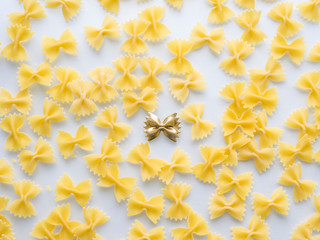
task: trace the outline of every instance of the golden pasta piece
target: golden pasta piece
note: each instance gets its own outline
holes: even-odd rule
[[[88,128],[87,128],[83,125],[81,125],[77,130],[76,135],[77,136],[73,137],[68,133],[64,131],[58,131],[59,133],[56,138],[60,152],[64,157],[64,159],[66,159],[72,155],[74,151],[76,145],[77,145],[82,149],[88,151],[92,151],[93,149],[93,136]]]
[[[135,220],[135,221],[130,229],[128,236],[128,240],[147,239],[152,240],[164,240],[165,238],[165,236],[164,227],[158,227],[151,229],[148,233],[145,228],[141,222],[137,220]]]
[[[53,100],[46,98],[43,105],[43,115],[35,115],[28,118],[31,127],[34,131],[40,135],[50,137],[51,133],[51,121],[58,122],[66,120],[66,118],[62,107],[57,103]]]
[[[167,3],[172,7],[178,10],[180,10],[182,6],[184,0],[166,0]]]
[[[0,93],[0,116],[3,116],[9,113],[13,106],[21,113],[24,114],[28,114],[29,111],[31,106],[31,95],[29,90],[21,90],[17,93],[15,97],[13,97],[9,91],[3,88],[0,88],[1,92]]]
[[[256,8],[255,7],[255,0],[235,0],[235,3],[239,6],[243,8],[252,9]]]
[[[9,205],[7,209],[15,216],[18,216],[19,218],[24,217],[24,218],[28,217],[35,216],[36,213],[33,204],[29,200],[37,196],[41,191],[41,189],[33,182],[25,180],[21,180],[23,181],[18,181],[13,183],[13,186],[16,193],[20,198],[14,201]]]
[[[273,209],[280,214],[284,215],[288,215],[289,205],[289,199],[286,193],[282,188],[281,186],[274,191],[269,199],[265,196],[262,194],[258,193],[254,193],[253,200],[253,208],[256,214],[262,218],[263,219],[267,218],[269,216],[271,209]]]
[[[303,90],[308,91],[309,91],[308,100],[308,106],[311,107],[319,107],[320,105],[320,88],[318,87],[320,80],[320,71],[314,71],[312,72],[308,72],[302,75],[295,84],[297,86]]]
[[[65,172],[62,177],[57,182],[55,191],[56,201],[60,201],[66,199],[70,197],[70,195],[73,195],[78,204],[83,207],[87,204],[91,198],[92,192],[91,183],[91,179],[90,179],[83,181],[76,185],[74,185],[72,180]]]
[[[223,240],[225,239],[221,236],[215,233],[210,232],[208,235],[208,240]]]
[[[212,132],[215,127],[215,124],[207,120],[201,120],[201,118],[204,112],[204,103],[196,103],[188,105],[181,111],[182,112],[178,115],[187,122],[191,122],[193,125],[192,124],[191,134],[192,140],[197,140],[205,138],[209,136]]]
[[[10,199],[3,196],[1,196],[0,199],[0,211],[2,211],[6,208],[8,203]],[[1,159],[0,162],[2,161]]]
[[[316,44],[315,44],[310,51],[309,54],[308,60],[311,61],[319,62],[320,60],[320,42]]]
[[[128,213],[127,216],[134,216],[139,214],[145,211],[146,214],[149,219],[155,224],[156,224],[158,220],[159,220],[163,213],[164,208],[164,204],[163,195],[158,195],[153,197],[148,200],[146,198],[143,192],[138,188],[136,188],[136,189],[132,194],[128,200],[128,205],[127,203],[128,209],[127,208]]]
[[[320,238],[320,236],[319,235],[315,236],[311,236],[313,235],[312,227],[307,223],[309,222],[305,222],[297,226],[294,230],[290,239],[293,240],[301,240],[306,239],[319,240]]]
[[[119,0],[97,0],[101,3],[100,4],[105,10],[115,14],[118,14],[119,8],[119,4],[120,6]]]
[[[314,195],[313,198],[314,204],[316,211],[316,213],[315,213],[309,218],[307,222],[312,228],[314,230],[319,232],[320,230],[320,195]]]
[[[43,36],[42,45],[42,49],[45,55],[49,62],[52,62],[59,56],[61,48],[65,53],[72,55],[77,55],[77,44],[76,39],[72,32],[68,29],[66,29],[61,35],[59,39],[57,41],[54,37]]]
[[[11,165],[3,158],[1,159],[0,160],[0,183],[8,184],[12,184],[14,177],[13,169]]]
[[[130,56],[123,56],[118,59],[114,61],[113,62],[114,65],[119,72],[124,73],[115,80],[114,85],[115,87],[124,91],[125,91],[136,88],[139,86],[139,81],[137,77],[131,73],[136,67],[137,66],[139,62],[137,58]]]
[[[36,168],[38,163],[38,161],[46,163],[51,163],[55,162],[52,148],[51,148],[50,144],[41,137],[40,137],[37,142],[35,146],[35,150],[36,151],[32,152],[28,150],[23,150],[18,156],[21,168],[26,172],[29,176],[32,175]]]
[[[12,229],[11,224],[4,216],[1,217],[4,219],[0,219],[0,234],[4,239],[9,240],[15,240],[15,237]]]
[[[46,0],[46,7],[49,8],[53,8],[60,7],[61,5],[63,15],[65,19],[65,21],[67,21],[74,17],[79,11],[81,4],[81,0]]]
[[[228,21],[232,19],[235,14],[234,13],[230,8],[224,5],[224,2],[225,4],[226,0],[208,0],[213,6],[213,7],[210,11],[208,18],[208,22],[209,21],[213,23],[220,24]]]
[[[211,51],[215,53],[216,54],[220,54],[224,46],[225,42],[225,36],[223,28],[219,28],[213,29],[209,34],[206,29],[201,23],[197,22],[193,29],[192,30],[190,37],[190,41],[194,42],[193,43],[193,49],[197,49],[202,47],[203,45],[207,43]]]
[[[305,1],[297,5],[297,9],[298,8],[300,13],[306,20],[319,23],[320,19],[320,12],[319,8],[320,6],[320,2],[316,0],[307,0],[309,1]]]
[[[58,234],[54,233],[56,226],[51,224],[46,220],[48,219],[42,219],[36,224],[35,225],[30,234],[30,236],[31,236],[38,239],[56,239],[58,236]]]
[[[229,40],[227,43],[229,52],[231,53],[232,57],[228,57],[221,62],[219,66],[225,71],[231,75],[235,75],[235,76],[244,74],[246,73],[246,69],[245,64],[242,59],[247,57],[253,52],[254,48],[254,47],[251,46],[246,42],[242,40]]]
[[[28,58],[26,50],[23,46],[22,43],[26,42],[33,36],[33,32],[30,31],[30,29],[22,25],[16,24],[9,27],[7,27],[7,29],[8,35],[11,41],[11,43],[4,47],[2,51],[1,50],[1,55],[5,57],[7,60],[16,62],[29,60],[28,59]]]
[[[235,81],[228,84],[220,91],[219,92],[222,96],[228,100],[232,100],[232,102],[229,106],[229,108],[233,110],[235,113],[240,115],[241,114],[247,109],[244,108],[243,99],[243,95],[245,91],[245,82],[243,81]]]
[[[286,185],[293,185],[294,187],[294,198],[295,202],[299,202],[305,200],[311,196],[314,191],[316,187],[317,183],[311,180],[301,180],[301,165],[299,162],[298,164],[294,164],[286,168],[283,172],[278,182],[281,184]]]
[[[191,41],[183,40],[179,39],[175,39],[168,42],[167,41],[167,46],[170,52],[176,56],[168,62],[167,67],[167,68],[170,73],[177,74],[186,74],[186,73],[191,71],[192,70],[192,66],[191,64],[184,56],[192,50],[193,44]]]

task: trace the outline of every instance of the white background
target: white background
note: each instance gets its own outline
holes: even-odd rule
[[[140,220],[149,231],[154,226],[144,214],[127,218],[126,202],[117,203],[112,188],[103,188],[95,186],[98,180],[88,170],[82,157],[90,153],[76,149],[76,157],[65,160],[59,152],[55,139],[58,130],[66,130],[73,135],[80,124],[85,124],[94,135],[94,153],[100,153],[100,145],[109,130],[96,127],[93,123],[97,115],[76,121],[74,116],[68,112],[68,104],[65,108],[67,121],[52,124],[52,134],[48,140],[54,150],[56,163],[52,164],[39,163],[33,175],[29,177],[22,171],[17,160],[18,153],[5,151],[3,149],[7,134],[0,130],[0,156],[8,160],[13,167],[16,180],[29,179],[36,182],[42,188],[42,192],[35,198],[31,200],[36,209],[37,216],[26,219],[14,217],[6,211],[1,213],[8,217],[13,224],[17,240],[33,238],[28,235],[36,223],[43,218],[56,206],[65,202],[70,202],[72,210],[71,219],[83,221],[81,208],[72,197],[59,203],[55,202],[54,191],[57,180],[66,172],[73,180],[75,184],[88,178],[92,179],[93,193],[89,205],[102,209],[111,218],[108,222],[97,229],[99,234],[106,239],[121,239],[126,237],[130,227],[136,218]],[[202,162],[199,145],[225,146],[221,128],[221,117],[225,108],[229,103],[217,93],[227,84],[235,80],[244,80],[248,83],[248,76],[234,78],[225,73],[218,65],[229,54],[226,46],[220,56],[214,54],[205,46],[187,55],[193,66],[203,74],[207,83],[207,89],[197,93],[191,92],[184,105],[174,100],[168,89],[167,79],[171,77],[167,72],[162,72],[159,76],[163,84],[165,91],[159,94],[159,106],[155,112],[161,119],[174,112],[180,112],[185,105],[197,102],[205,102],[204,118],[216,123],[215,131],[206,139],[199,141],[191,141],[191,125],[183,122],[179,141],[175,144],[162,136],[151,142],[151,156],[170,161],[175,148],[179,146],[189,155],[193,165]],[[78,56],[72,56],[62,53],[51,66],[73,67],[82,74],[84,79],[89,79],[87,72],[99,66],[113,66],[112,61],[125,54],[118,49],[128,36],[122,30],[122,37],[116,40],[105,39],[103,47],[98,53],[87,44],[83,26],[100,26],[107,12],[100,6],[97,0],[83,0],[79,14],[70,21],[65,22],[60,8],[46,9],[47,18],[31,21],[31,27],[35,34],[30,41],[25,44],[29,58],[28,64],[35,68],[45,60],[41,47],[41,36],[49,36],[57,38],[68,27],[78,39]],[[153,0],[143,3],[138,3],[134,0],[121,0],[119,14],[115,17],[121,23],[137,17],[137,13],[149,6],[167,6],[163,22],[172,32],[166,40],[178,38],[187,39],[193,27],[197,21],[205,25],[209,31],[217,26],[206,21],[211,7],[207,0],[185,0],[180,11],[169,7],[164,0]],[[304,60],[298,67],[286,57],[281,60],[285,69],[287,81],[270,85],[277,86],[279,97],[279,104],[273,116],[269,118],[268,125],[285,129],[281,140],[295,145],[299,133],[283,125],[286,118],[293,110],[307,106],[307,93],[300,91],[293,83],[305,72],[319,69],[319,64]],[[192,174],[183,174],[176,173],[173,182],[183,182],[192,185],[189,196],[184,200],[207,220],[211,231],[219,233],[226,239],[231,239],[230,226],[247,226],[252,215],[252,192],[246,202],[246,212],[243,223],[235,220],[228,214],[214,220],[210,220],[208,204],[211,195],[215,190],[215,186],[198,181]],[[273,211],[266,220],[270,230],[271,239],[288,239],[296,225],[308,219],[315,210],[311,198],[301,203],[295,204],[293,200],[293,187],[284,187],[290,199],[290,210],[288,216],[282,216]],[[245,60],[247,69],[258,68],[263,69],[270,55],[270,44],[277,30],[278,22],[273,21],[266,15],[274,3],[257,0],[255,9],[262,10],[262,16],[258,25],[269,38],[257,46],[254,52]],[[277,158],[268,171],[259,175],[254,166],[253,161],[241,162],[232,170],[237,174],[249,171],[253,171],[254,181],[253,192],[260,192],[269,197],[274,190],[280,186],[277,182],[283,169]],[[121,109],[123,103],[118,99],[111,104],[117,104],[119,111],[119,121],[131,124],[134,128],[127,139],[119,145],[125,158],[130,149],[138,143],[146,141],[143,130],[143,122],[146,114],[142,109],[128,120]],[[148,198],[161,193],[161,189],[165,187],[157,178],[143,183],[140,176],[140,167],[124,161],[119,164],[121,176],[133,176],[138,178],[137,186],[142,189]],[[7,14],[24,10],[17,0],[0,0],[0,40],[2,47],[10,42],[5,29],[9,25]],[[0,56],[0,85],[15,94],[18,90],[16,74],[19,65],[8,61]],[[296,35],[305,37],[308,52],[315,43],[320,40],[320,29],[318,24],[309,23],[303,19],[295,8],[292,17],[303,23],[305,27]],[[33,105],[29,115],[41,114],[47,88],[35,84],[31,88]],[[164,41],[156,44],[147,43],[149,50],[147,56],[155,56],[167,62],[172,57]],[[302,162],[302,177],[320,182],[319,172],[320,166],[316,163],[309,164]],[[227,39],[239,39],[243,31],[233,20],[222,25],[225,31]],[[156,226],[165,226],[167,239],[172,239],[170,229],[178,227],[186,227],[186,221],[178,222],[167,220],[164,214]],[[0,194],[10,197],[11,201],[17,198],[12,186],[0,184]],[[30,128],[27,121],[22,130],[32,136],[33,142],[27,149],[33,150],[38,137]],[[244,11],[229,0],[226,4],[238,14]],[[143,75],[142,69],[138,67],[134,72],[138,77]],[[172,202],[166,200],[165,212]],[[100,104],[99,111],[108,105]],[[295,5],[303,1],[294,0]],[[51,191],[46,190],[47,185],[51,187]],[[320,145],[316,141],[315,150]],[[55,77],[52,84],[57,84]],[[320,193],[318,186],[316,193]],[[46,1],[41,0],[44,6]]]

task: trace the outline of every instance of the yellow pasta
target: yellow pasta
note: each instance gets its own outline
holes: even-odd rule
[[[3,88],[0,88],[1,92],[0,93],[0,116],[3,116],[9,113],[13,106],[21,113],[24,114],[28,114],[29,111],[31,106],[31,95],[29,91],[27,90],[21,90],[17,93],[15,97],[13,97],[9,91]]]
[[[293,185],[294,187],[294,198],[295,202],[299,202],[308,199],[314,191],[316,187],[317,183],[311,180],[301,180],[301,165],[299,162],[298,164],[294,164],[286,168],[283,172],[278,182],[281,184],[286,185]]]
[[[179,10],[181,9],[182,5],[184,0],[166,0],[166,1],[170,6]]]
[[[308,60],[318,62],[320,61],[320,42],[316,44],[315,44],[310,51],[309,54]]]
[[[224,2],[226,2],[226,0],[208,0],[213,6],[213,7],[210,11],[208,18],[208,21],[219,24],[222,23],[226,22],[232,19],[235,14],[234,13],[230,8],[224,5]]]
[[[172,235],[174,240],[183,240],[181,239],[188,240],[192,240],[194,239],[194,235],[201,236],[207,235],[209,232],[209,228],[207,223],[204,218],[200,215],[194,212],[190,212],[187,222],[188,222],[188,227],[186,228],[179,228],[171,229]]]
[[[290,239],[293,240],[304,240],[304,239],[319,240],[320,238],[320,236],[319,235],[315,236],[312,236],[312,229],[307,222],[305,222],[297,226],[294,230]]]
[[[53,233],[56,227],[48,222],[47,219],[42,219],[36,224],[35,225],[30,234],[30,236],[31,236],[38,239],[56,239],[58,234]]]
[[[6,208],[8,203],[10,199],[3,196],[0,196],[0,211],[2,211]],[[1,216],[1,218],[3,217],[5,216]],[[3,220],[2,218],[1,220]]]
[[[111,12],[112,13],[118,14],[119,8],[119,4],[120,6],[119,0],[97,0],[99,1],[101,6],[107,11]]]
[[[196,103],[188,105],[181,111],[182,112],[178,115],[187,122],[191,122],[193,125],[192,124],[191,134],[192,140],[197,140],[205,138],[209,136],[212,132],[215,127],[215,124],[207,120],[202,120],[201,118],[204,112],[204,103]]]
[[[225,42],[225,36],[223,28],[217,28],[208,33],[206,29],[201,23],[197,22],[193,29],[192,30],[190,37],[190,41],[193,42],[193,49],[197,49],[202,47],[203,45],[207,43],[211,51],[215,53],[216,54],[220,54],[224,46]]]
[[[49,62],[53,62],[59,55],[60,53],[60,49],[61,49],[66,53],[72,55],[77,55],[77,44],[76,39],[72,32],[68,29],[66,29],[61,35],[59,39],[57,41],[54,37],[43,36],[42,43],[42,49],[45,55]]]
[[[254,48],[255,47],[251,47],[248,43],[243,41],[244,40],[229,40],[227,43],[229,52],[231,53],[232,57],[228,57],[221,62],[219,66],[225,71],[231,75],[235,75],[235,76],[244,74],[246,73],[246,69],[245,64],[242,59],[247,57],[253,52]]]
[[[206,84],[205,80],[203,76],[198,70],[194,69],[190,70],[192,71],[186,73],[185,78],[185,80],[178,78],[171,78],[167,81],[169,81],[169,86],[171,93],[175,99],[177,99],[179,102],[184,103],[187,98],[189,94],[190,89],[199,90],[206,89]]]
[[[53,8],[60,7],[61,5],[63,15],[65,19],[65,21],[67,21],[74,17],[79,11],[81,4],[81,0],[46,0],[46,7],[49,8]]]
[[[244,12],[239,15],[235,19],[239,26],[246,29],[242,35],[241,38],[242,40],[247,42],[250,44],[258,44],[263,41],[267,37],[262,30],[256,27],[260,19],[261,15],[261,11],[253,10],[255,9],[251,9]],[[245,1],[248,2],[250,1]]]
[[[136,189],[132,194],[128,200],[128,205],[127,203],[128,209],[128,216],[134,216],[139,214],[145,211],[146,214],[149,219],[155,224],[156,224],[158,220],[159,220],[163,213],[164,207],[164,202],[163,195],[158,195],[153,197],[148,200],[146,198],[143,192],[138,188],[136,188]]]
[[[126,113],[127,117],[130,117],[138,111],[141,106],[144,109],[149,112],[153,112],[157,107],[158,103],[158,98],[156,93],[153,88],[147,87],[141,91],[140,96],[138,96],[135,92],[131,91],[124,92],[122,97],[123,105],[124,112]]]
[[[167,35],[171,33],[169,29],[163,24],[159,21],[162,19],[165,12],[165,7],[152,6],[145,9],[140,13],[138,15],[142,20],[147,22],[149,24],[143,35],[143,39],[147,41],[154,42],[160,41],[164,39]]]
[[[51,133],[51,121],[58,122],[66,120],[66,118],[62,107],[57,103],[53,100],[46,98],[43,105],[43,115],[35,115],[28,118],[31,127],[37,134],[45,136],[50,137]]]
[[[109,166],[106,166],[105,170],[105,174],[104,174],[99,177],[99,181],[96,185],[103,187],[110,187],[114,186],[114,192],[117,202],[122,202],[120,201],[124,200],[133,192],[137,179],[132,177],[128,177],[120,178],[119,173],[119,169],[117,165],[118,164],[109,164]]]
[[[192,50],[193,44],[191,41],[183,40],[179,39],[175,39],[168,42],[167,41],[167,46],[170,52],[176,56],[168,62],[167,67],[167,68],[170,73],[177,74],[185,74],[193,69],[191,64],[184,56]]]
[[[320,5],[319,1],[315,0],[307,0],[309,1],[305,1],[297,5],[297,9],[298,8],[300,13],[306,20],[319,23],[320,19],[320,11],[319,9]]]
[[[295,84],[297,86],[303,90],[308,91],[309,91],[308,100],[308,106],[311,107],[319,107],[320,105],[320,88],[318,87],[320,80],[320,71],[314,71],[312,72],[308,72],[302,75]]]
[[[159,179],[163,182],[167,184],[169,184],[172,180],[174,176],[175,172],[188,173],[192,172],[191,167],[191,162],[187,154],[179,147],[177,147],[172,157],[171,162],[164,162],[164,166],[163,166],[158,174]]]
[[[259,217],[255,215],[250,220],[248,229],[243,227],[233,227],[231,228],[233,239],[234,240],[270,240],[269,234],[269,229],[267,225],[264,221],[264,220]]]
[[[225,166],[223,166],[218,175],[217,182],[217,190],[219,194],[224,194],[230,191],[234,188],[236,194],[243,200],[247,197],[251,190],[253,181],[252,172],[248,172],[244,173],[241,174],[236,177],[233,173],[232,170]]]
[[[89,45],[97,51],[99,51],[101,48],[104,42],[104,38],[107,37],[114,38],[121,37],[121,31],[120,26],[116,19],[111,16],[111,15],[107,14],[103,21],[102,25],[103,26],[99,28],[92,26],[84,26],[87,41],[88,41]]]
[[[83,125],[81,125],[77,130],[76,135],[77,136],[73,137],[68,133],[64,131],[58,131],[59,133],[56,138],[60,152],[64,157],[64,159],[66,159],[72,155],[72,157],[76,156],[73,153],[76,145],[77,145],[82,149],[88,151],[92,151],[93,149],[93,137],[91,133],[88,128],[87,128]]]
[[[166,218],[172,219],[176,221],[186,219],[192,211],[192,209],[190,205],[182,201],[186,198],[190,191],[191,187],[192,186],[180,183],[178,184],[171,184],[167,185],[165,189],[162,190],[162,191],[166,197],[170,200],[174,202],[168,209],[166,214]]]
[[[11,23],[12,24],[19,24],[23,25],[27,27],[30,27],[30,18],[37,19],[43,18],[46,17],[45,11],[44,10],[41,4],[36,0],[24,0],[23,3],[24,12],[18,12],[10,13],[8,16]]]
[[[314,230],[319,232],[320,230],[320,195],[314,195],[313,198],[314,204],[316,211],[316,213],[315,213],[309,218],[307,222],[312,228]]]
[[[245,91],[245,82],[243,81],[234,81],[227,85],[220,91],[219,92],[222,96],[228,100],[232,100],[232,102],[229,106],[229,108],[235,112],[235,113],[240,115],[241,114],[246,110],[243,105],[243,95]]]
[[[149,144],[147,141],[146,143],[142,143],[137,145],[131,149],[126,160],[134,164],[141,164],[141,172],[142,180],[145,181],[150,179],[158,175],[165,163],[163,160],[155,158],[149,158],[150,150]]]
[[[40,137],[37,142],[35,146],[35,150],[36,151],[32,152],[28,150],[23,150],[18,156],[21,168],[26,172],[29,176],[32,175],[36,168],[38,163],[38,161],[46,163],[50,163],[55,162],[52,148],[51,148],[50,144],[41,137]]]
[[[70,197],[70,195],[73,195],[78,204],[83,207],[87,204],[91,198],[92,192],[91,183],[91,179],[90,179],[83,181],[76,185],[74,185],[72,180],[65,172],[62,177],[61,176],[57,183],[55,191],[56,201],[60,201],[66,199]]]
[[[211,231],[208,235],[208,240],[223,240],[225,239],[221,236],[215,233],[211,233]]]
[[[153,240],[164,240],[165,238],[165,236],[164,227],[158,227],[151,229],[148,233],[145,228],[141,222],[137,220],[135,220],[135,221],[130,229],[128,236],[128,240],[146,239]]]
[[[224,151],[225,152],[224,148],[219,148],[211,146],[200,146],[200,150],[202,158],[205,162],[203,163],[196,164],[196,165],[192,167],[193,173],[199,180],[205,183],[216,183],[216,175],[215,171],[214,166],[224,163],[228,156],[224,155]]]
[[[1,215],[0,224],[0,236],[4,237],[2,238],[8,240],[13,240],[15,239],[11,224],[8,219]]]
[[[256,214],[262,218],[263,219],[267,218],[269,216],[271,209],[273,209],[280,214],[284,215],[288,215],[289,205],[289,201],[288,197],[286,193],[282,188],[281,186],[274,191],[269,199],[265,196],[262,194],[258,193],[254,193],[253,200],[253,208]]]
[[[255,7],[255,0],[235,0],[235,3],[239,6],[243,8],[252,9],[256,8]]]
[[[136,88],[139,86],[139,81],[137,77],[131,73],[136,67],[138,64],[138,59],[134,57],[130,56],[123,56],[118,59],[112,62],[118,71],[124,73],[116,79],[113,85],[117,88],[125,91]]]
[[[290,43],[286,42],[288,41],[280,34],[277,34],[275,38],[272,40],[271,47],[271,56],[276,59],[280,59],[281,58],[287,53],[292,61],[293,62],[298,65],[300,65],[301,61],[302,61],[306,51],[306,47],[304,39],[304,37],[297,38],[295,39]]]
[[[30,200],[31,199],[37,196],[41,191],[41,189],[33,182],[25,180],[21,180],[23,181],[18,181],[13,183],[13,186],[16,193],[19,197],[20,198],[16,200],[11,203],[7,208],[14,216],[18,216],[19,218],[24,217],[24,218],[28,217],[35,216],[36,213],[33,205]]]
[[[20,150],[24,148],[29,145],[29,144],[32,140],[28,135],[24,133],[19,131],[23,126],[25,118],[23,115],[11,114],[2,119],[0,123],[0,128],[2,128],[5,132],[9,133],[9,135],[5,143],[4,149],[7,149],[11,151],[15,151]]]
[[[1,50],[1,55],[5,57],[7,60],[16,62],[29,60],[28,59],[28,58],[26,50],[23,46],[22,43],[26,42],[33,36],[33,32],[30,31],[30,29],[24,26],[15,24],[17,25],[12,25],[8,27],[7,28],[8,35],[11,41],[11,43],[4,47],[2,51]]]
[[[3,158],[1,159],[0,160],[0,183],[8,184],[12,184],[14,177],[13,169],[11,165]]]

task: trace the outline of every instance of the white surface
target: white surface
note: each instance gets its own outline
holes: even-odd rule
[[[100,153],[100,147],[107,130],[96,127],[93,122],[97,114],[77,122],[72,114],[67,113],[68,120],[60,123],[52,123],[52,136],[48,139],[54,150],[56,164],[39,164],[34,174],[29,178],[21,169],[18,162],[11,162],[19,154],[2,150],[7,134],[0,130],[0,156],[9,160],[14,168],[15,179],[31,179],[41,186],[42,192],[32,200],[37,212],[35,217],[20,219],[12,216],[7,211],[3,212],[13,224],[17,240],[32,239],[29,234],[36,222],[43,218],[56,206],[65,202],[70,202],[72,209],[71,219],[83,221],[81,208],[72,197],[62,202],[55,202],[54,191],[57,180],[66,172],[71,176],[75,183],[91,178],[93,186],[93,195],[89,205],[100,208],[110,217],[109,221],[101,227],[97,228],[99,234],[106,239],[121,239],[126,237],[132,223],[138,218],[149,229],[154,226],[144,214],[127,218],[126,202],[117,203],[112,189],[96,187],[97,179],[88,170],[82,157],[89,153],[77,149],[75,158],[64,160],[58,149],[55,138],[58,130],[65,130],[73,134],[81,124],[85,124],[94,135],[94,153]],[[175,144],[162,136],[151,142],[151,156],[170,161],[175,148],[179,146],[188,153],[193,165],[202,161],[199,149],[200,145],[224,146],[224,142],[221,127],[221,116],[228,103],[218,93],[223,86],[234,80],[243,80],[248,81],[248,77],[234,78],[226,74],[218,65],[229,54],[225,46],[221,55],[217,56],[211,53],[208,46],[187,55],[193,66],[205,76],[208,88],[198,93],[191,92],[184,105],[174,100],[168,89],[167,79],[172,76],[163,71],[159,76],[164,86],[165,91],[159,94],[159,108],[154,112],[162,118],[174,112],[179,112],[187,104],[198,102],[205,102],[204,119],[212,120],[217,126],[214,131],[207,139],[200,141],[191,141],[191,125],[183,122],[179,141]],[[60,8],[46,9],[47,17],[40,20],[31,20],[31,26],[35,36],[25,45],[29,58],[28,64],[35,67],[45,60],[40,46],[42,35],[58,38],[67,27],[76,35],[79,44],[78,56],[61,54],[52,66],[73,67],[82,74],[84,79],[89,79],[87,72],[99,66],[113,66],[112,61],[124,54],[118,49],[127,37],[122,31],[122,37],[114,41],[106,38],[102,48],[98,53],[87,44],[83,27],[87,25],[100,26],[106,13],[96,0],[83,0],[79,14],[66,24]],[[166,5],[164,0],[154,0],[138,4],[135,0],[121,1],[120,10],[116,18],[121,23],[134,18],[145,8],[153,5],[166,6],[166,12],[163,21],[173,33],[166,40],[177,38],[188,38],[191,30],[198,20],[210,30],[218,26],[206,22],[211,7],[206,0],[185,0],[180,12]],[[281,140],[296,144],[298,133],[288,128],[283,124],[287,116],[295,109],[307,106],[307,94],[295,87],[294,82],[305,72],[319,69],[319,64],[303,61],[301,66],[296,66],[286,57],[281,60],[285,69],[287,80],[270,86],[277,86],[279,97],[279,104],[273,116],[269,118],[268,125],[285,129]],[[211,231],[219,233],[226,239],[231,239],[230,227],[237,226],[247,227],[252,214],[252,192],[246,202],[247,209],[243,223],[235,220],[228,213],[215,220],[209,220],[208,201],[216,186],[199,182],[192,174],[184,175],[176,173],[173,182],[184,182],[192,185],[190,195],[184,200],[189,204],[208,221]],[[296,225],[306,220],[315,210],[311,198],[301,203],[295,204],[293,200],[293,187],[284,187],[290,198],[290,210],[288,216],[282,216],[273,211],[266,220],[270,229],[271,239],[288,239]],[[257,47],[251,56],[245,60],[247,69],[264,67],[269,55],[270,43],[277,30],[278,22],[274,22],[266,15],[273,4],[257,0],[256,8],[263,10],[259,26],[269,38]],[[232,170],[237,174],[252,170],[254,178],[253,192],[260,192],[269,197],[274,190],[281,185],[277,183],[283,169],[277,158],[269,170],[259,176],[252,161],[242,162]],[[123,103],[118,99],[111,104],[118,104],[119,119],[134,126],[129,138],[120,144],[124,157],[126,157],[130,149],[138,143],[146,141],[143,130],[143,122],[146,114],[142,109],[128,120],[121,109]],[[157,178],[143,183],[140,176],[140,167],[126,162],[119,163],[121,176],[133,176],[138,178],[137,185],[150,197],[162,193],[161,189],[165,187]],[[0,85],[15,94],[18,90],[16,74],[19,64],[9,62],[0,57]],[[6,15],[15,11],[23,11],[17,0],[0,0],[0,41],[4,47],[9,41],[6,30],[9,23]],[[302,22],[305,27],[296,35],[305,37],[308,52],[320,37],[319,25],[306,22],[295,9],[292,17]],[[42,106],[47,88],[35,85],[31,87],[33,105],[29,115],[42,114]],[[145,56],[155,56],[167,61],[172,57],[164,41],[158,44],[147,44],[150,52]],[[167,220],[164,216],[171,202],[165,199],[165,212],[157,226],[165,226],[167,239],[172,239],[170,229],[186,225],[186,221],[178,222]],[[320,182],[319,172],[320,168],[319,164],[302,163],[302,177]],[[227,39],[235,39],[240,37],[243,31],[233,20],[223,25]],[[6,195],[12,200],[17,198],[12,186],[0,184],[0,195]],[[38,137],[25,122],[23,129],[34,141],[27,149],[33,150]],[[226,3],[238,14],[243,11],[230,0]],[[138,76],[142,76],[143,72],[139,66],[134,72]],[[51,191],[46,191],[46,186],[51,186]],[[99,111],[107,105],[101,104]],[[316,141],[315,150],[320,145]],[[302,1],[294,0],[295,5]],[[53,84],[58,83],[54,77]],[[64,112],[68,112],[67,104]],[[320,193],[317,187],[316,194]]]

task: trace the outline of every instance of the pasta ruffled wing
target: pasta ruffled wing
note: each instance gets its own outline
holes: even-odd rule
[[[320,42],[316,44],[315,44],[310,51],[309,54],[308,60],[318,62],[320,61]]]
[[[185,55],[192,50],[193,44],[191,41],[184,40],[178,39],[176,39],[171,41],[167,42],[167,46],[170,52],[176,56],[168,62],[167,67],[167,68],[170,73],[177,74],[185,74],[193,69],[191,63],[183,56]]]
[[[56,239],[58,238],[58,234],[54,233],[56,226],[51,224],[46,220],[48,219],[42,219],[36,224],[35,225],[30,234],[30,236],[31,236],[38,239]]]
[[[3,158],[1,159],[0,160],[0,183],[8,184],[12,184],[14,177],[13,169],[11,165]]]
[[[233,11],[228,7],[224,5],[224,2],[227,0],[208,0],[213,6],[213,7],[210,12],[208,17],[208,21],[218,24],[226,22],[233,18],[234,14],[235,15]]]
[[[118,14],[119,8],[119,4],[120,6],[119,0],[97,0],[99,1],[101,6],[107,11],[111,12],[112,13]]]
[[[131,90],[138,87],[139,85],[139,81],[137,77],[134,75],[130,73],[135,69],[139,62],[137,58],[130,56],[124,56],[112,62],[118,71],[124,73],[116,79],[114,83],[115,87],[124,91]]]
[[[135,220],[135,221],[130,229],[128,236],[128,240],[146,239],[155,240],[164,240],[165,238],[165,236],[164,227],[158,227],[151,229],[148,233],[145,228],[141,222],[137,220]]]
[[[31,95],[29,91],[30,90],[21,90],[17,93],[15,97],[13,97],[9,91],[3,88],[0,88],[1,92],[0,93],[0,116],[3,116],[9,113],[13,106],[21,113],[24,114],[28,114],[29,111],[31,106]]]
[[[317,212],[315,213],[308,219],[307,223],[311,226],[313,230],[320,231],[320,195],[314,195],[313,198],[314,204]]]
[[[300,13],[303,17],[309,21],[315,22],[319,23],[320,19],[320,11],[319,9],[320,5],[319,1],[315,0],[310,0],[301,3],[297,5],[297,9],[298,8]]]
[[[222,96],[223,97],[228,100],[231,100],[232,102],[229,106],[229,108],[235,112],[235,113],[240,115],[241,114],[246,110],[243,105],[243,95],[245,91],[245,82],[243,81],[235,81],[228,84],[220,91],[219,92]]]
[[[178,10],[180,10],[182,6],[184,0],[166,0],[167,3],[172,7]]]
[[[320,238],[320,236],[319,235],[315,236],[311,236],[313,235],[313,233],[312,229],[308,223],[309,222],[304,222],[296,227],[293,232],[291,238],[291,240],[299,240],[306,239],[319,240]]]
[[[308,72],[302,75],[295,84],[297,86],[303,90],[308,91],[309,91],[308,100],[308,106],[311,107],[319,107],[320,105],[320,89],[318,86],[318,85],[320,81],[320,71],[314,71],[312,72]]]
[[[62,7],[62,12],[65,19],[65,21],[67,21],[74,17],[79,11],[81,4],[81,0],[46,0],[46,6],[47,8],[51,8]]]
[[[256,8],[255,7],[255,0],[235,0],[235,3],[239,6],[243,8],[252,9]]]

